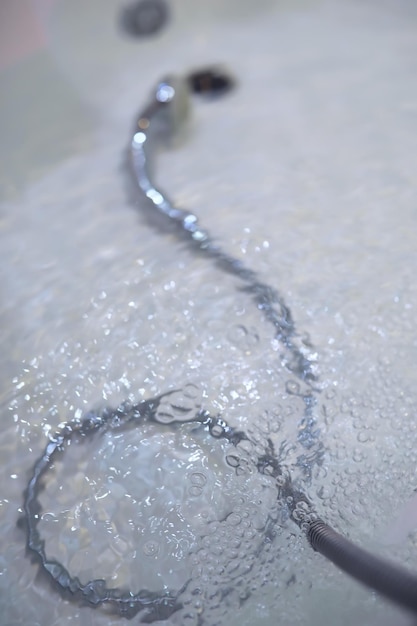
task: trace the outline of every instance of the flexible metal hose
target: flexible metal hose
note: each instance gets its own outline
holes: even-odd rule
[[[319,552],[352,577],[378,592],[398,604],[417,613],[417,575],[395,564],[375,555],[357,546],[335,531],[323,521],[319,519],[310,523],[307,533],[308,539],[313,549]]]
[[[290,369],[305,386],[302,396],[304,406],[299,443],[309,450],[309,463],[304,464],[307,469],[322,459],[322,445],[318,438],[314,412],[317,376],[311,363],[297,342],[297,331],[289,308],[280,293],[258,279],[257,274],[237,259],[227,254],[200,224],[197,215],[176,207],[166,194],[155,186],[149,171],[149,152],[153,146],[151,139],[175,130],[186,112],[188,92],[205,93],[221,92],[229,87],[227,78],[218,72],[204,71],[192,74],[186,79],[170,78],[159,83],[149,103],[139,116],[132,141],[131,156],[133,170],[138,187],[154,211],[176,227],[196,249],[218,263],[222,269],[242,281],[245,289],[274,330],[274,335],[285,349]],[[43,487],[42,479],[71,438],[82,440],[99,429],[117,429],[129,424],[139,425],[145,421],[157,421],[156,412],[161,400],[174,392],[170,392],[132,406],[126,403],[115,409],[106,409],[103,413],[90,412],[80,421],[68,422],[47,445],[42,456],[36,462],[24,496],[23,521],[26,528],[28,551],[58,590],[71,599],[94,606],[104,604],[118,615],[130,618],[140,613],[148,623],[167,619],[182,607],[180,597],[188,582],[179,590],[172,591],[166,588],[159,592],[142,590],[138,593],[107,587],[105,579],[96,579],[83,584],[60,563],[48,557],[38,529],[41,507],[39,495]],[[269,439],[268,444],[255,461],[256,470],[276,479],[277,497],[287,502],[290,518],[305,531],[312,548],[323,555],[348,574],[402,607],[417,613],[417,575],[398,565],[374,555],[355,545],[318,518],[309,499],[280,464],[272,443]],[[224,438],[235,447],[242,441],[251,441],[249,436],[227,424],[223,418],[210,416],[207,412],[201,411],[188,420],[207,428],[215,438]]]
[[[353,544],[320,519],[307,522],[307,536],[311,546],[355,579],[378,592],[398,605],[417,613],[417,576],[404,568],[372,554]],[[250,281],[252,277],[251,273],[231,263],[227,257],[214,246],[208,233],[199,227],[196,216],[175,208],[164,194],[157,191],[147,173],[147,160],[144,149],[147,137],[145,133],[141,132],[133,139],[132,150],[138,185],[159,212],[164,214],[173,222],[177,222],[184,231],[189,231],[192,238],[201,243],[212,256],[224,256],[228,263],[223,263],[243,278]],[[202,85],[209,93],[213,84],[209,72],[203,72],[204,80],[195,82],[197,75],[193,75],[193,80],[169,80],[161,82],[157,87],[156,96],[151,102],[150,107],[142,114],[138,125],[140,129],[142,122],[147,129],[154,114],[168,105],[171,117],[170,121],[171,131],[175,129],[174,114],[185,93],[190,89],[199,92],[195,85]],[[282,325],[282,315],[279,324],[274,321],[280,337],[295,353],[292,343],[293,327],[290,313],[288,330]],[[314,380],[308,361],[296,353],[296,357],[299,361],[298,372],[303,372],[301,377],[310,381]],[[299,494],[294,498],[296,502],[308,498]],[[288,494],[294,497],[294,488],[291,483]],[[286,307],[281,303],[281,311],[287,311]]]

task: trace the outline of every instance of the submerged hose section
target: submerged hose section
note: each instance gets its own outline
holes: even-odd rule
[[[251,462],[258,472],[271,478],[276,488],[277,500],[285,503],[289,518],[301,528],[315,517],[308,499],[293,481],[289,471],[283,466],[271,440],[261,450],[248,434],[232,427],[220,416],[211,416],[203,409],[190,418],[165,420],[166,415],[157,415],[160,401],[175,392],[171,391],[133,406],[126,402],[116,408],[107,408],[102,412],[90,411],[82,419],[68,422],[53,436],[35,465],[24,495],[22,523],[26,530],[26,544],[29,553],[52,584],[65,598],[94,607],[102,606],[106,611],[129,619],[138,615],[140,621],[149,623],[166,619],[182,608],[181,595],[190,581],[185,581],[181,589],[169,589],[166,585],[160,590],[141,589],[137,594],[127,589],[109,587],[104,579],[98,578],[84,583],[61,563],[49,556],[38,528],[41,510],[40,496],[47,474],[58,457],[64,453],[69,443],[81,443],[98,431],[113,430],[130,426],[140,427],[145,421],[159,423],[162,429],[186,421],[206,430],[216,439],[226,439],[230,445],[238,447],[241,442],[248,442],[254,450]],[[305,408],[299,423],[299,444],[309,452],[297,457],[297,465],[309,480],[313,465],[321,463],[323,446],[319,439],[314,415],[316,373],[308,342],[299,337],[289,308],[280,294],[258,278],[256,273],[239,260],[224,252],[207,231],[199,226],[197,216],[174,206],[166,194],[156,188],[148,172],[149,164],[148,152],[155,139],[163,138],[177,126],[186,110],[186,97],[190,89],[199,94],[226,92],[230,81],[219,72],[207,71],[193,73],[185,80],[172,79],[159,83],[152,99],[140,115],[131,145],[131,155],[135,178],[140,190],[157,213],[164,216],[201,254],[216,262],[220,269],[233,275],[243,283],[242,291],[246,293],[273,328],[275,337],[282,347],[281,359],[284,367],[299,379],[302,389],[287,392],[301,397]],[[267,524],[257,555],[272,541]]]
[[[206,257],[216,262],[220,269],[234,276],[244,283],[241,289],[249,295],[266,320],[273,326],[275,337],[282,346],[282,362],[286,369],[296,376],[304,386],[304,390],[299,393],[304,405],[303,415],[300,419],[298,441],[309,452],[310,464],[305,464],[305,457],[300,457],[299,466],[305,473],[307,479],[311,479],[311,465],[322,460],[322,447],[314,416],[317,388],[317,377],[311,347],[307,341],[300,338],[290,309],[279,292],[259,278],[256,272],[223,250],[207,230],[200,226],[197,215],[175,206],[167,194],[156,186],[150,173],[151,158],[155,145],[176,132],[183,122],[188,110],[188,98],[191,90],[201,95],[214,96],[227,90],[227,76],[218,71],[203,70],[192,74],[187,78],[170,77],[158,83],[151,99],[139,115],[131,146],[131,160],[134,178],[151,209],[157,214],[164,216],[191,245]]]
[[[412,611],[417,612],[417,575],[397,565],[377,556],[357,546],[335,531],[322,520],[318,519],[310,523],[307,533],[308,539],[313,549],[319,552],[348,574],[360,582],[380,593],[397,604]]]
[[[224,439],[237,450],[242,442],[251,442],[250,437],[244,432],[231,426],[221,417],[211,415],[202,409],[194,415],[166,420],[161,403],[180,390],[173,390],[154,398],[132,405],[125,403],[116,408],[108,407],[100,412],[89,412],[83,418],[66,423],[47,444],[42,455],[35,463],[32,476],[24,493],[23,510],[24,514],[20,521],[26,532],[26,545],[29,553],[52,585],[66,599],[95,608],[102,606],[108,613],[129,619],[139,616],[140,622],[151,623],[165,620],[182,608],[181,595],[191,580],[186,580],[180,589],[170,589],[165,586],[157,591],[144,588],[135,593],[128,589],[109,587],[104,578],[97,578],[84,583],[67,569],[63,563],[48,555],[44,540],[39,532],[38,525],[42,515],[40,496],[44,487],[44,479],[56,461],[65,451],[69,444],[81,444],[100,432],[119,431],[132,427],[139,428],[146,422],[152,422],[164,428],[173,428],[185,422],[206,431],[216,440]],[[312,511],[306,496],[293,485],[290,477],[279,462],[271,441],[268,448],[254,460],[254,465],[260,474],[266,474],[275,480],[278,501],[289,500],[288,508],[290,518],[300,527]],[[259,545],[258,554],[266,546],[269,540]]]
[[[316,462],[320,458],[321,448],[313,414],[316,399],[313,392],[318,391],[313,386],[317,379],[308,351],[300,348],[296,341],[297,333],[290,310],[279,293],[259,280],[255,272],[224,252],[213,240],[207,231],[200,227],[196,215],[175,207],[166,194],[157,189],[148,173],[148,146],[155,114],[168,109],[165,121],[170,132],[175,131],[175,126],[179,119],[178,108],[190,89],[201,94],[201,89],[195,89],[195,73],[192,80],[169,79],[159,83],[152,100],[139,117],[138,125],[139,131],[133,137],[131,153],[134,173],[140,189],[157,212],[162,213],[182,231],[199,249],[218,262],[222,269],[236,276],[246,283],[244,290],[252,295],[258,307],[275,329],[276,337],[287,350],[286,367],[307,385],[307,392],[303,393],[304,413],[302,420],[304,439],[299,438],[300,443],[308,449],[316,444]],[[317,518],[310,507],[311,517],[298,524],[306,531],[308,539],[314,550],[318,551],[351,576],[403,607],[417,613],[417,576],[398,566],[373,555],[353,544]],[[294,488],[290,481],[287,485],[287,494],[297,502],[303,501],[308,503],[308,499]],[[212,85],[209,71],[203,71],[204,80],[196,83],[204,86],[203,92],[210,92]]]
[[[217,263],[223,271],[233,275],[243,283],[243,288],[273,328],[275,337],[282,347],[281,361],[284,367],[299,379],[302,389],[298,394],[303,402],[303,414],[300,420],[298,441],[309,454],[298,457],[297,465],[302,468],[306,479],[311,478],[311,467],[322,462],[323,450],[314,414],[317,390],[317,377],[309,344],[299,338],[290,309],[279,292],[260,280],[254,271],[224,251],[199,223],[196,215],[174,206],[166,194],[155,186],[149,173],[149,152],[154,142],[175,129],[186,110],[186,101],[189,91],[212,96],[227,90],[230,80],[219,71],[203,70],[181,80],[173,78],[159,83],[148,105],[140,114],[131,145],[131,159],[136,183],[153,210],[164,217],[200,252]],[[217,439],[223,439],[236,448],[246,442],[253,443],[249,434],[236,429],[219,416],[212,416],[203,409],[187,419],[162,420],[157,416],[160,403],[175,392],[170,391],[155,398],[132,405],[125,403],[115,409],[108,408],[101,412],[89,412],[82,419],[69,422],[52,437],[35,465],[24,495],[23,512],[27,549],[49,580],[65,597],[90,606],[103,605],[109,612],[129,619],[135,616],[148,623],[167,619],[181,608],[181,594],[188,585],[187,580],[181,589],[142,590],[138,592],[108,587],[104,579],[95,579],[84,584],[62,564],[49,557],[38,528],[41,510],[40,494],[44,486],[44,478],[69,443],[84,441],[98,432],[140,426],[145,422],[155,422],[166,428],[175,428],[176,423],[189,422],[204,430]],[[264,449],[253,455],[252,462],[259,473],[267,475],[274,480],[278,500],[286,502],[289,518],[306,533],[311,546],[351,576],[403,607],[417,613],[417,576],[354,545],[318,518],[308,498],[281,463],[272,441],[268,439]]]

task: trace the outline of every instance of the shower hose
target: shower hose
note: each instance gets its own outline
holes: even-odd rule
[[[195,93],[214,99],[234,85],[232,79],[218,67],[191,74],[184,78],[171,77],[158,83],[148,104],[139,115],[131,143],[129,166],[136,186],[148,205],[149,215],[159,214],[199,254],[213,261],[220,269],[241,281],[243,290],[273,328],[274,337],[282,347],[283,361],[288,370],[304,384],[302,398],[304,410],[300,423],[300,441],[315,442],[318,456],[322,453],[314,416],[316,376],[312,363],[300,342],[290,309],[276,290],[260,280],[255,272],[224,251],[205,229],[200,226],[196,215],[176,207],[165,193],[156,187],[149,172],[149,165],[152,149],[179,126],[188,109],[188,94]],[[193,422],[215,438],[224,440],[237,449],[242,441],[250,442],[250,435],[231,426],[221,417],[200,409],[193,417],[161,417],[159,409],[175,391],[171,390],[160,396],[134,404],[124,403],[118,407],[89,412],[82,418],[67,422],[49,441],[42,455],[36,462],[24,495],[23,515],[20,522],[25,531],[27,551],[47,579],[64,597],[89,606],[104,606],[108,612],[129,618],[137,615],[147,623],[167,619],[182,607],[181,596],[190,581],[185,582],[181,589],[142,590],[137,593],[117,588],[109,588],[104,579],[95,579],[84,584],[60,562],[47,556],[45,545],[38,528],[42,510],[39,498],[45,476],[58,456],[63,454],[69,441],[76,440],[79,444],[100,430],[115,430],[138,427],[145,422],[159,423],[162,428],[175,428],[179,422]],[[258,472],[270,476],[276,483],[277,497],[286,503],[289,518],[304,532],[311,546],[352,577],[398,605],[417,615],[417,575],[400,566],[377,556],[355,545],[332,528],[317,515],[312,504],[286,468],[281,463],[269,438],[263,453],[255,455],[253,462]]]

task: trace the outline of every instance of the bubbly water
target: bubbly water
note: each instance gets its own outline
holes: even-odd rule
[[[25,533],[16,525],[33,464],[61,424],[127,400],[133,403],[176,389],[160,406],[156,421],[71,442],[45,478],[39,527],[49,556],[58,560],[83,582],[104,577],[108,586],[150,591],[177,590],[182,607],[161,624],[225,624],[407,624],[407,617],[348,579],[311,550],[298,526],[288,517],[291,504],[278,498],[275,478],[256,469],[256,461],[272,444],[275,456],[325,520],[355,540],[417,569],[417,519],[413,497],[416,479],[416,306],[415,118],[417,91],[412,76],[416,44],[417,17],[411,4],[365,3],[228,3],[171,3],[171,21],[157,39],[129,41],[115,27],[115,2],[57,3],[46,22],[49,50],[16,69],[16,82],[37,83],[31,112],[17,99],[13,117],[20,113],[24,137],[5,132],[9,168],[1,224],[2,433],[0,443],[3,477],[1,494],[0,621],[4,625],[121,624],[126,620],[60,598],[25,555]],[[150,222],[128,191],[123,157],[136,111],[164,71],[182,71],[215,61],[227,62],[240,82],[237,90],[222,101],[198,104],[184,141],[158,157],[158,178],[180,205],[193,211],[228,252],[241,259],[284,296],[318,374],[313,415],[318,440],[310,448],[303,437],[304,383],[286,369],[273,330],[238,281],[176,239],[172,232]],[[252,444],[235,446],[188,419],[203,409],[249,434]],[[54,99],[62,104],[41,127],[29,124],[39,106]],[[6,74],[0,77],[16,98],[15,85]]]

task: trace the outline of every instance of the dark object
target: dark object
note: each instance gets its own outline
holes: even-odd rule
[[[322,520],[315,520],[310,524],[307,535],[313,549],[319,552],[351,576],[400,605],[417,613],[417,576],[411,572],[395,564],[376,556],[357,546],[335,531]]]
[[[225,92],[230,91],[234,86],[234,80],[227,74],[215,69],[209,69],[207,70],[197,71],[190,74],[187,78],[188,83],[192,92],[199,94],[221,95]]]
[[[169,14],[167,3],[163,0],[141,0],[129,6],[123,10],[121,18],[121,24],[124,30],[129,34],[133,36],[148,36],[156,33],[161,30],[168,20]]]

